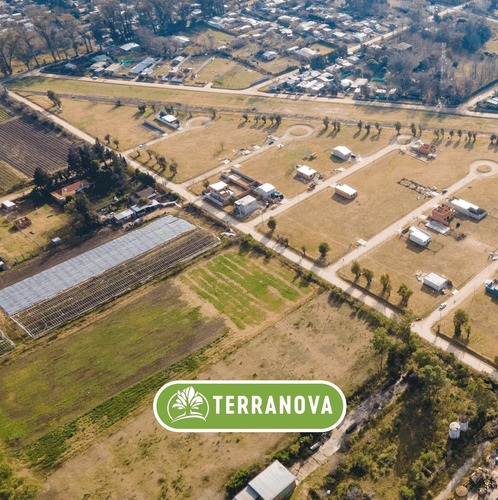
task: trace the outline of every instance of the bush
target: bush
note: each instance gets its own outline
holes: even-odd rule
[[[242,468],[236,471],[229,479],[225,484],[225,488],[227,495],[231,498],[246,486],[246,485],[260,470],[259,466],[254,465],[248,468]]]

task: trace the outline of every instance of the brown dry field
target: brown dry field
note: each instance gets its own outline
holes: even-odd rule
[[[328,256],[331,261],[336,260],[348,252],[350,244],[355,245],[359,238],[367,240],[426,201],[415,192],[398,184],[397,181],[404,177],[429,187],[436,186],[439,190],[452,185],[468,173],[470,163],[479,159],[498,160],[498,149],[481,139],[474,144],[463,140],[445,140],[438,142],[437,159],[431,162],[424,162],[397,151],[389,153],[365,168],[341,181],[357,189],[359,193],[356,200],[349,202],[333,195],[333,188],[327,189],[286,211],[277,217],[277,230],[278,234],[288,237],[292,246],[298,248],[305,246],[309,255],[317,257],[319,244],[324,240],[330,244],[331,250]],[[428,142],[431,138],[429,134],[424,134],[423,138]],[[317,213],[321,214],[319,218],[312,217]],[[259,229],[266,232],[266,226]]]
[[[92,136],[97,137],[103,142],[106,134],[110,134],[111,138],[110,146],[115,147],[112,141],[119,139],[119,150],[126,150],[160,136],[159,133],[143,125],[145,119],[152,121],[155,115],[149,107],[144,114],[139,114],[136,106],[125,105],[117,106],[110,104],[62,98],[62,112],[58,116]],[[49,110],[54,110],[52,102],[46,96],[32,95],[28,98],[33,102]]]
[[[434,272],[444,276],[453,281],[455,288],[459,289],[478,272],[489,264],[488,252],[498,250],[498,199],[495,194],[498,189],[498,176],[474,181],[455,195],[489,210],[489,215],[479,222],[474,221],[464,216],[456,216],[451,225],[456,234],[463,233],[468,236],[459,242],[453,237],[432,233],[432,240],[428,249],[424,249],[400,237],[393,238],[362,257],[359,261],[361,265],[374,271],[375,277],[371,287],[372,292],[381,294],[381,286],[378,280],[382,273],[388,273],[391,277],[393,290],[390,300],[396,305],[399,301],[399,296],[395,293],[403,281],[415,292],[408,303],[417,316],[425,316],[448,298],[424,286],[414,277],[417,270],[426,273]],[[348,268],[345,274],[352,279],[352,275]],[[462,225],[456,230],[457,221]],[[360,282],[363,286],[366,282],[360,278]],[[423,223],[418,225],[425,230]]]
[[[498,297],[492,295],[486,292],[484,286],[481,286],[475,293],[464,301],[460,307],[468,313],[470,318],[471,332],[468,345],[473,349],[483,354],[493,361],[498,355],[498,332],[496,326],[496,320],[498,312]],[[452,319],[452,315],[443,319],[441,328],[442,332],[450,336],[454,334]],[[487,278],[494,279],[498,278],[498,273]],[[461,339],[466,339],[465,333]]]
[[[151,150],[165,157],[169,164],[174,159],[178,164],[178,173],[174,178],[174,182],[183,182],[197,176],[214,168],[222,165],[221,160],[232,160],[243,157],[239,150],[248,149],[253,151],[252,145],[263,146],[268,135],[286,130],[286,123],[283,121],[279,128],[264,126],[255,127],[253,122],[244,123],[238,115],[225,115],[218,115],[214,122],[209,121],[206,125],[173,136],[150,146]],[[143,151],[140,158],[145,166],[150,167],[164,175],[170,175],[169,167],[165,173],[157,170],[155,159],[149,161],[147,153]]]
[[[471,130],[493,132],[498,130],[496,118],[481,118],[470,116],[459,116],[415,109],[399,109],[394,106],[378,106],[358,103],[352,104],[344,104],[336,101],[330,102],[304,98],[300,96],[288,96],[285,100],[267,95],[247,95],[234,92],[218,93],[206,91],[191,91],[178,88],[163,88],[144,85],[131,85],[114,83],[94,82],[36,77],[12,82],[9,87],[13,90],[29,89],[45,91],[51,89],[57,93],[130,98],[138,98],[160,102],[179,102],[191,107],[196,106],[222,108],[235,111],[252,110],[268,113],[282,113],[294,115],[306,115],[321,118],[328,115],[331,119],[360,120],[365,122],[391,124],[399,120],[407,129],[412,121],[426,129],[438,128]]]
[[[239,468],[258,462],[274,450],[284,446],[292,439],[293,435],[275,434],[170,434],[156,423],[151,408],[125,422],[109,436],[70,460],[48,478],[38,499],[51,499],[80,498],[89,493],[91,498],[157,498],[163,492],[163,498],[195,498],[209,500],[224,499],[222,487],[229,475]],[[220,359],[197,375],[200,379],[214,378],[229,379],[295,379],[315,378],[331,380],[348,393],[375,369],[376,363],[369,344],[370,331],[366,324],[353,316],[348,306],[329,304],[326,293],[310,300],[242,345],[234,346]]]
[[[296,137],[290,142],[286,142],[281,149],[273,149],[244,162],[239,171],[263,183],[268,181],[287,197],[293,197],[307,189],[308,185],[296,179],[296,165],[306,165],[316,170],[327,178],[334,174],[333,170],[339,167],[348,168],[354,164],[348,162],[344,162],[330,156],[333,148],[339,145],[346,145],[355,155],[365,157],[387,146],[392,136],[389,130],[385,130],[380,136],[375,133],[366,134],[365,132],[358,133],[358,128],[351,126],[342,126],[340,132],[334,133],[330,125],[327,132],[322,125],[318,126],[312,122],[306,123],[316,128],[311,137]],[[317,158],[313,160],[306,159],[306,153],[317,152]]]

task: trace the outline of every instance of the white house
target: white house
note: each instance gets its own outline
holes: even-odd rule
[[[176,117],[173,115],[161,111],[155,115],[155,119],[161,123],[168,126],[169,127],[176,130],[180,128],[180,120]]]
[[[332,151],[332,155],[343,160],[348,160],[350,157],[352,153],[347,147],[343,146],[336,146]]]
[[[413,226],[409,228],[409,240],[421,246],[426,247],[431,240],[431,234],[416,227]]]
[[[8,200],[4,200],[1,205],[3,211],[4,210],[6,212],[10,212],[15,210],[16,208],[16,204],[13,202]]]
[[[270,198],[273,193],[276,192],[276,188],[271,184],[269,183],[265,183],[256,188],[257,193],[263,198],[266,199]]]
[[[236,201],[235,204],[234,215],[246,216],[258,209],[258,204],[257,199],[250,195],[247,195],[242,198]]]
[[[448,283],[447,279],[434,273],[429,274],[423,278],[423,283],[429,287],[437,291],[440,291],[448,285]]]
[[[305,165],[297,165],[297,175],[301,177],[307,181],[311,181],[314,177],[316,175],[317,171]]]
[[[220,206],[224,206],[228,204],[232,196],[235,196],[235,193],[229,189],[227,184],[222,181],[217,182],[208,186],[208,193],[206,197],[210,200],[216,204]]]
[[[483,209],[477,206],[462,199],[456,199],[456,198],[450,201],[451,206],[458,212],[477,220],[480,220],[486,216],[487,212]]]

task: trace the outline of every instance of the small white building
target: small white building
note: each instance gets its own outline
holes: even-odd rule
[[[266,199],[270,198],[272,194],[276,192],[276,188],[271,184],[270,183],[266,183],[261,185],[256,188],[257,193],[263,198]]]
[[[459,418],[460,430],[464,432],[468,430],[469,420],[469,419],[468,415],[464,414],[463,414],[459,416]]]
[[[447,279],[434,273],[429,274],[423,278],[423,283],[429,287],[437,291],[440,291],[448,285],[448,283]]]
[[[352,153],[347,147],[343,146],[336,146],[332,151],[332,155],[343,160],[348,160],[350,157]]]
[[[452,439],[459,439],[461,427],[459,422],[451,422],[449,426],[449,437]]]
[[[277,52],[269,50],[269,51],[264,52],[262,56],[262,59],[266,61],[271,61],[277,58],[278,55]]]
[[[343,185],[336,185],[335,188],[335,193],[347,199],[351,200],[356,198],[358,193],[357,190],[346,184],[341,184]]]
[[[127,209],[123,211],[118,213],[113,216],[113,219],[115,223],[121,223],[126,221],[130,219],[135,215],[133,211],[131,209]]]
[[[301,177],[307,181],[311,181],[314,177],[316,175],[317,171],[305,165],[297,165],[296,170],[297,170],[297,174],[300,178]]]
[[[15,210],[16,210],[16,205],[14,202],[7,200],[6,200],[2,202],[1,206],[3,211],[7,212],[11,212]]]
[[[250,195],[247,195],[242,198],[236,201],[235,204],[234,215],[245,216],[249,215],[253,212],[258,209],[258,204],[257,199]]]
[[[416,227],[413,226],[409,228],[409,240],[421,246],[426,247],[431,240],[431,234]]]
[[[477,206],[462,199],[455,198],[449,202],[456,211],[476,220],[480,220],[484,218],[487,214],[485,210]]]
[[[227,184],[222,181],[217,182],[208,186],[208,193],[206,197],[210,200],[216,204],[220,206],[224,206],[228,204],[232,196],[235,196],[235,193],[229,189]]]
[[[173,115],[161,111],[155,115],[155,119],[161,123],[173,129],[178,130],[180,127],[180,120],[176,117]]]

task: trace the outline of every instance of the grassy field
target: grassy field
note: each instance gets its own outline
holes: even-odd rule
[[[154,111],[147,107],[145,114],[140,114],[136,106],[117,106],[109,104],[69,99],[62,99],[62,112],[58,115],[90,135],[98,138],[105,143],[104,138],[106,134],[110,134],[111,146],[115,147],[113,140],[119,140],[119,150],[126,150],[153,139],[159,136],[157,132],[143,125],[144,120],[154,121]],[[31,95],[30,100],[47,109],[53,108],[53,104],[45,96]]]
[[[243,89],[249,87],[252,82],[264,76],[263,74],[247,67],[231,59],[216,58],[203,68],[199,74],[199,80],[206,82],[213,82],[215,87],[230,89]]]
[[[379,136],[375,133],[367,135],[364,133],[358,134],[358,128],[351,126],[343,126],[338,133],[333,132],[331,126],[326,132],[324,127],[308,121],[308,126],[317,126],[312,136],[301,138],[297,135],[292,141],[286,142],[283,148],[279,149],[273,148],[267,152],[243,163],[240,171],[262,183],[270,182],[287,197],[292,197],[306,190],[307,185],[296,179],[296,165],[307,165],[321,173],[326,179],[332,175],[334,169],[340,167],[347,168],[353,164],[346,162],[341,162],[331,156],[332,149],[338,145],[344,145],[351,149],[357,156],[366,156],[388,145],[391,134],[387,131]],[[308,159],[309,153],[317,152],[317,158],[313,160]]]
[[[126,422],[110,436],[97,443],[81,454],[70,460],[48,478],[39,496],[40,500],[82,497],[86,493],[97,498],[120,498],[124,497],[149,498],[197,498],[219,500],[224,498],[222,486],[230,474],[239,468],[260,462],[272,451],[288,444],[294,435],[286,434],[182,434],[168,433],[157,424],[151,411],[147,410]],[[371,334],[369,327],[355,316],[348,306],[329,303],[325,293],[306,303],[253,338],[226,352],[221,343],[217,346],[223,357],[195,375],[200,379],[317,379],[332,380],[344,390],[346,396],[372,372],[377,364],[372,352],[369,341]],[[95,481],[88,483],[88,477],[97,477]]]
[[[227,316],[240,330],[250,326],[256,326],[266,319],[269,315],[277,313],[283,309],[286,303],[294,302],[304,294],[309,292],[309,288],[300,288],[299,284],[291,285],[295,274],[282,268],[276,273],[270,273],[264,262],[252,260],[245,256],[235,253],[228,253],[215,258],[205,266],[198,267],[186,273],[182,278],[199,296],[208,301],[221,313]]]
[[[165,157],[168,163],[175,159],[178,165],[178,172],[174,179],[175,182],[183,182],[221,165],[221,161],[226,159],[233,160],[241,155],[240,151],[246,149],[253,150],[252,145],[263,145],[268,134],[274,133],[276,129],[268,127],[253,127],[249,124],[244,124],[242,119],[237,115],[218,115],[214,122],[208,121],[205,125],[159,142],[151,146],[151,150]],[[138,160],[165,176],[171,175],[169,168],[163,172],[159,169],[155,159],[149,160],[147,153],[143,150]],[[283,123],[279,130],[283,129]]]
[[[18,438],[23,442],[31,440],[94,407],[103,400],[155,372],[166,367],[221,335],[224,330],[224,320],[217,318],[209,318],[203,315],[198,304],[192,306],[182,298],[179,290],[168,282],[131,294],[87,326],[76,329],[53,342],[50,338],[37,341],[37,348],[0,368],[0,377],[3,395],[0,405],[0,438],[14,440]]]
[[[445,236],[433,233],[431,242],[428,249],[424,249],[400,237],[393,238],[365,255],[359,261],[362,266],[374,271],[375,277],[371,287],[372,292],[380,294],[382,288],[378,280],[382,274],[387,273],[391,276],[393,292],[390,299],[396,305],[400,298],[396,293],[401,283],[405,283],[415,292],[410,301],[410,307],[418,316],[425,316],[448,298],[430,289],[417,280],[416,273],[421,272],[427,273],[434,272],[450,279],[457,289],[463,285],[476,273],[489,264],[488,253],[498,249],[498,205],[495,193],[498,188],[498,176],[474,182],[455,195],[489,210],[490,215],[478,222],[465,217],[456,217],[451,225],[455,236],[462,233],[467,237],[458,242],[453,236]],[[348,277],[352,278],[350,271],[345,270]],[[456,222],[460,222],[460,227],[456,229]],[[360,283],[364,285],[365,281],[361,278]],[[386,260],[386,254],[391,257]],[[425,229],[421,223],[420,228]]]
[[[0,215],[0,255],[12,264],[16,259],[20,261],[29,258],[29,255],[40,253],[40,246],[48,246],[50,243],[50,239],[58,236],[64,238],[67,234],[69,230],[67,226],[69,219],[68,215],[57,211],[48,205],[36,208],[32,206],[28,201],[23,204],[19,205],[19,211],[14,214],[9,214],[8,219]],[[14,228],[11,222],[20,216],[27,216],[33,224],[21,232]]]
[[[291,96],[287,99],[279,99],[274,97],[221,94],[206,92],[192,92],[187,90],[104,83],[46,78],[42,77],[29,77],[12,82],[8,87],[15,91],[31,89],[46,92],[49,88],[58,93],[112,97],[135,98],[159,102],[176,102],[191,106],[225,108],[236,111],[256,109],[260,112],[293,114],[320,117],[328,116],[332,119],[359,120],[391,124],[399,120],[407,128],[412,121],[428,129],[444,127],[447,131],[451,128],[458,129],[494,132],[498,130],[497,120],[445,114],[425,111],[398,109],[394,107],[385,107],[365,105],[348,105],[335,102],[332,104],[315,100],[305,100],[298,96]]]
[[[17,185],[24,180],[27,180],[27,178],[23,176],[17,171],[13,169],[5,163],[0,161],[0,194],[9,191],[13,187]]]
[[[468,342],[469,347],[483,354],[494,361],[498,354],[498,333],[496,327],[496,320],[498,309],[498,298],[486,292],[484,286],[480,286],[471,297],[470,297],[459,306],[466,311],[470,317],[471,333]],[[454,336],[454,328],[451,314],[442,321],[441,331],[450,336]],[[489,276],[489,280],[498,278],[498,273],[494,276]],[[466,334],[463,334],[462,340],[467,341]]]

